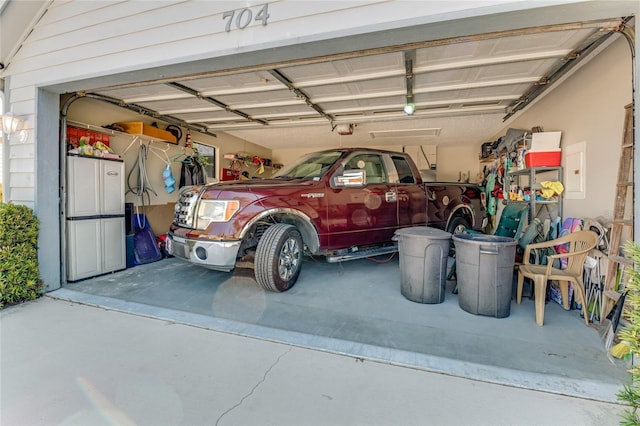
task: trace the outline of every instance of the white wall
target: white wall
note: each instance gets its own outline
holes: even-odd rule
[[[617,36],[616,41],[554,90],[511,122],[508,127],[529,129],[535,126],[542,126],[545,131],[562,130],[561,148],[565,149],[571,145],[586,141],[586,199],[564,199],[563,217],[595,217],[599,216],[612,217],[619,161],[620,157],[625,106],[632,102],[632,74],[630,49],[623,37]]]
[[[457,182],[461,176],[463,181],[467,180],[464,177],[469,177],[469,182],[478,183],[479,181],[477,177],[480,166],[478,160],[480,150],[472,146],[439,146],[437,150],[437,180],[442,181]]]

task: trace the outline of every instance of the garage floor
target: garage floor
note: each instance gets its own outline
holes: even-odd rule
[[[385,263],[366,259],[336,264],[306,258],[299,281],[293,289],[283,294],[263,292],[251,277],[251,269],[238,269],[233,273],[216,272],[193,266],[172,257],[156,263],[138,266],[118,273],[70,284],[50,294],[55,297],[193,325],[349,355],[485,381],[612,402],[628,377],[625,361],[609,359],[597,327],[586,327],[577,310],[564,311],[560,305],[550,302],[545,308],[545,325],[539,328],[535,322],[533,301],[525,297],[521,305],[512,303],[510,316],[500,319],[469,314],[458,307],[458,296],[451,293],[451,281],[443,304],[422,304],[409,301],[399,292],[400,273],[397,256]]]

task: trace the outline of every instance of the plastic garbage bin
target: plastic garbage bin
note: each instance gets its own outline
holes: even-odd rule
[[[435,304],[444,302],[446,281],[446,269],[451,237],[450,233],[434,228],[421,226],[400,229],[396,231],[395,238],[399,243],[399,250],[401,281],[401,294],[408,299],[415,302]]]
[[[511,303],[515,257],[515,253],[517,241],[513,238],[500,236],[477,234],[455,234],[452,239],[456,249],[457,278],[459,306],[464,310],[472,314],[490,316],[501,318],[509,316]]]

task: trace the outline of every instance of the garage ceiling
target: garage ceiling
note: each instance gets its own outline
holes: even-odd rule
[[[623,20],[610,21],[488,35],[461,39],[435,41],[313,59],[301,63],[279,64],[248,70],[229,71],[208,75],[187,76],[177,79],[98,89],[94,94],[162,118],[178,121],[212,133],[225,132],[271,149],[328,147],[332,146],[478,144],[491,139],[505,124],[504,120],[512,113],[525,106],[603,42]],[[407,115],[402,109],[412,99],[416,109],[414,115]],[[354,130],[351,135],[343,135],[348,127]]]

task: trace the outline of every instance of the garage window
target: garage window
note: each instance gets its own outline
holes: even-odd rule
[[[218,179],[216,164],[217,156],[217,148],[207,145],[199,143],[194,143],[194,147],[197,151],[199,157],[205,160],[204,163],[204,167],[206,174],[207,178],[214,179]]]

